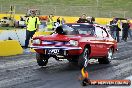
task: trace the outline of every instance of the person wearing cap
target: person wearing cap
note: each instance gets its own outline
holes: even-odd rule
[[[25,44],[25,48],[28,48],[30,38],[32,38],[36,31],[38,31],[40,23],[40,21],[38,17],[36,16],[36,12],[34,11],[32,11],[30,16],[27,18],[25,22],[27,27],[26,30],[26,37]]]

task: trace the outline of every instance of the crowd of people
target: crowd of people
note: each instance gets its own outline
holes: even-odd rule
[[[121,18],[119,18],[113,17],[112,21],[110,21],[109,25],[111,37],[112,36],[117,42],[124,41],[126,42],[129,36],[130,39],[132,39],[132,32],[131,34],[132,28],[132,24],[129,19]],[[94,24],[95,22],[95,18],[94,17],[90,17],[88,16],[87,18],[86,14],[83,14],[79,19],[77,22],[78,23],[85,23]],[[122,37],[121,39],[120,34],[121,35]],[[121,34],[122,33],[122,35]]]
[[[117,18],[113,17],[113,20],[109,22],[110,33],[115,40],[117,40],[117,42],[120,42],[120,40],[124,40],[126,42],[128,38],[128,34],[129,36],[129,38],[132,39],[132,35],[131,32],[132,28],[132,24],[129,19],[125,19]],[[38,28],[40,24],[40,20],[39,19],[36,15],[34,11],[31,14],[31,16],[27,18],[26,22],[27,28],[26,33],[25,48],[27,48],[29,43],[30,38],[32,38],[32,36],[36,33],[34,32],[38,31]],[[62,18],[58,17],[55,22],[53,19],[53,16],[54,18],[53,14],[50,14],[48,17],[47,22],[46,20],[46,24],[47,28],[46,28],[49,32],[49,30],[53,30],[59,26],[64,24],[67,22],[63,19],[65,18]],[[86,14],[84,14],[78,19],[77,23],[86,23],[93,24],[95,23],[95,19],[94,17],[90,17],[88,16],[87,18]],[[120,38],[120,31],[122,31],[122,38]]]
[[[48,17],[46,24],[47,26],[47,30],[54,30],[54,28],[56,28],[61,25],[65,24],[66,22],[64,18],[59,17],[55,20],[53,20],[54,15],[52,14],[51,13]],[[86,14],[83,14],[79,19],[77,22],[78,23],[87,23],[94,24],[95,20],[95,18],[93,17],[87,17]]]
[[[118,41],[116,42],[120,42],[121,40],[126,42],[129,36],[130,39],[132,39],[132,35],[131,32],[132,28],[132,24],[129,19],[117,18],[113,17],[113,19],[114,20],[110,21],[109,25],[110,29],[110,33],[112,37],[116,40]],[[120,38],[120,34],[122,30],[122,38]]]

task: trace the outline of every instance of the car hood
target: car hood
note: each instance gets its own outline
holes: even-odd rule
[[[42,36],[41,36],[33,38],[33,39],[37,39],[35,38],[42,40],[55,41],[65,41],[74,40],[78,40],[82,37],[78,35],[66,35],[56,34],[52,34],[54,35]]]

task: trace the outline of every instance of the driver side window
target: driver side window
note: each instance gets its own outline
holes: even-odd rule
[[[100,27],[96,27],[95,33],[97,37],[107,37],[107,33],[102,29]]]
[[[107,33],[103,30],[103,37],[107,37]]]

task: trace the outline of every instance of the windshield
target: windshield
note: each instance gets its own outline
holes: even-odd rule
[[[95,31],[95,29],[93,25],[89,25],[79,24],[65,24],[67,25],[63,25],[63,29],[66,35],[94,35]]]

